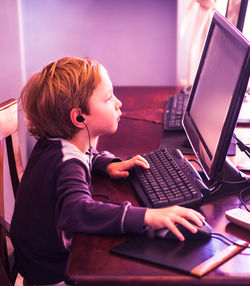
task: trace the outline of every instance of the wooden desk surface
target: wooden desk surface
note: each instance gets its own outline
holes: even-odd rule
[[[74,281],[78,281],[78,285],[134,285],[221,285],[250,285],[250,250],[248,249],[228,261],[202,278],[198,279],[160,266],[123,257],[110,253],[110,249],[127,239],[129,235],[102,236],[96,235],[76,234],[73,240],[66,273],[66,277]],[[177,92],[178,88],[154,87],[145,88],[135,87],[121,87],[115,89],[115,94],[123,103],[123,116],[116,134],[104,136],[98,141],[98,150],[106,149],[110,151],[124,159],[131,155],[139,154],[157,149],[163,132],[162,122],[163,110],[164,105],[170,94]],[[209,202],[201,206],[200,210],[204,213],[208,223],[213,227],[213,231],[221,233],[229,237],[250,241],[250,232],[229,223],[225,217],[224,212],[229,209],[239,207],[240,201],[236,194]],[[113,181],[107,178],[93,177],[93,193],[107,195],[112,201],[117,202],[128,200],[134,205],[139,205],[129,184],[124,180]],[[249,128],[244,128],[240,130],[250,139]],[[241,157],[241,161],[247,159]]]

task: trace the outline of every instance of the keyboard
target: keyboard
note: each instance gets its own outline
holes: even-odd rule
[[[166,207],[176,204],[184,206],[191,206],[201,202],[203,196],[202,191],[208,189],[203,183],[201,177],[191,164],[183,157],[179,150],[175,150],[172,154],[165,148],[141,155],[150,163],[150,169],[145,169],[139,166],[135,166],[130,173],[129,180],[133,188],[138,199],[144,206],[153,208]]]
[[[163,123],[165,132],[166,131],[183,131],[182,120],[184,114],[188,99],[188,97],[191,91],[192,87],[192,85],[186,85],[180,92],[180,93],[172,95],[166,103],[165,105]]]
[[[183,116],[186,106],[188,98],[187,94],[180,92],[182,93],[172,95],[166,103],[164,110],[164,117],[163,121],[164,127],[164,131],[181,131],[183,130],[182,121]]]

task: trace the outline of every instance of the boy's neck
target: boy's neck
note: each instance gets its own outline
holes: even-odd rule
[[[94,147],[96,146],[97,138],[88,138],[88,136],[86,136],[85,132],[81,132],[81,131],[74,135],[72,139],[68,139],[68,141],[77,147],[82,153],[86,153],[92,145]]]

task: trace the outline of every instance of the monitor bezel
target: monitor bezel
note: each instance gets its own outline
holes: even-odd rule
[[[183,118],[183,126],[194,152],[201,164],[203,170],[208,180],[212,182],[220,180],[223,178],[223,167],[227,153],[231,140],[237,121],[240,110],[244,97],[249,77],[250,64],[249,53],[250,48],[249,43],[242,35],[239,30],[224,17],[215,11],[211,22],[202,54],[196,75]],[[217,148],[214,157],[209,158],[209,151],[195,124],[194,123],[190,114],[190,109],[195,95],[201,72],[206,56],[210,42],[211,37],[215,26],[217,26],[240,43],[245,49],[245,60],[242,66],[234,92],[231,100],[229,109],[225,119]]]

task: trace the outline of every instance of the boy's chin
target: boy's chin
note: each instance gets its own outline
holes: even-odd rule
[[[110,134],[114,134],[117,130],[118,128],[118,124],[117,122],[116,126],[114,126],[111,130]]]
[[[115,127],[106,131],[107,132],[102,132],[104,133],[99,136],[106,135],[111,135],[115,133],[116,133],[116,132],[118,128],[117,127],[119,126]]]
[[[116,133],[116,132],[118,128],[113,129],[115,130],[110,131],[110,133],[108,134],[112,134]]]

